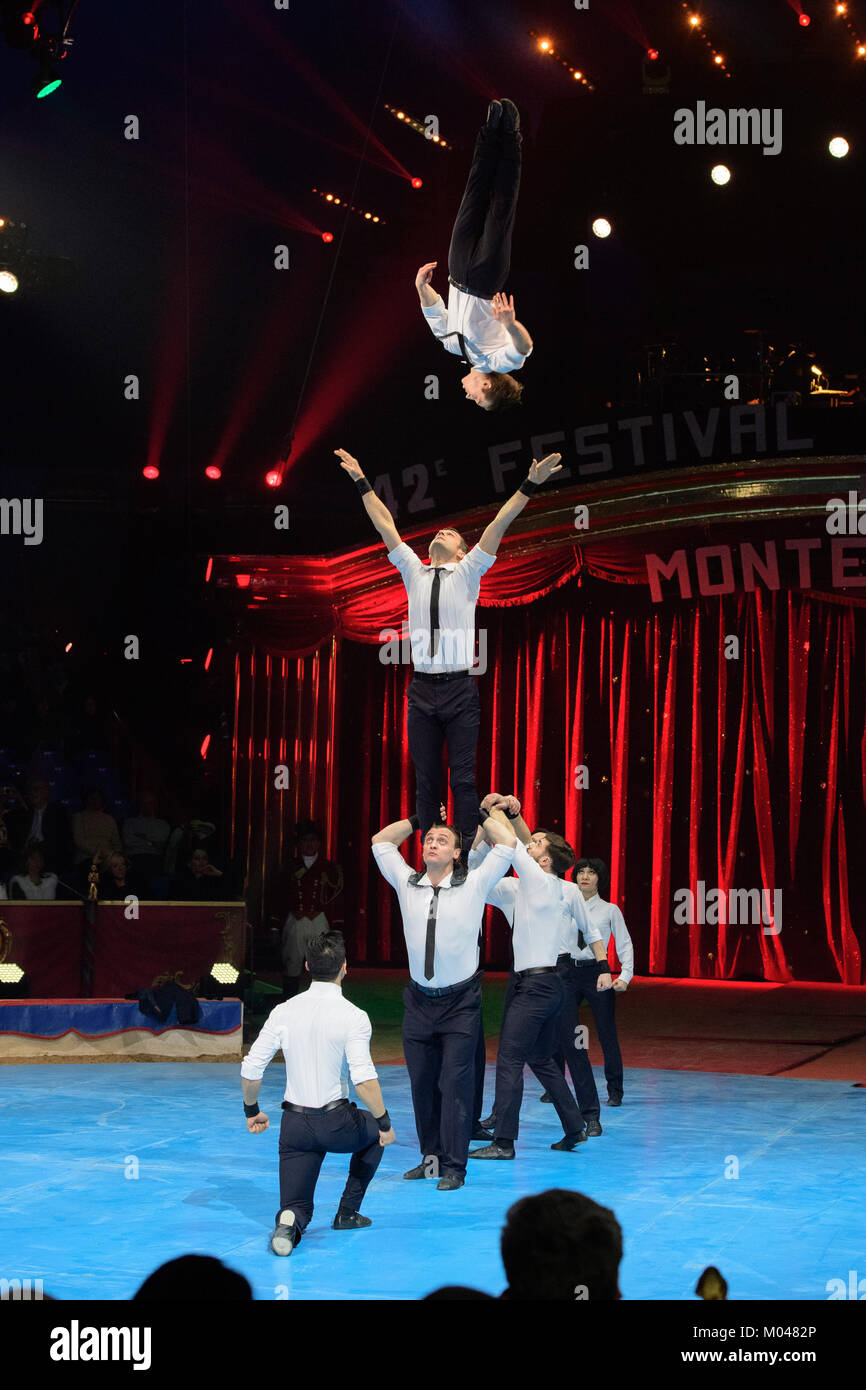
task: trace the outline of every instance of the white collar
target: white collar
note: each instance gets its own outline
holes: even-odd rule
[[[429,571],[434,572],[437,570],[442,570],[453,571],[460,562],[449,562],[445,564],[435,565],[431,562],[427,563],[426,567]]]
[[[310,984],[308,992],[321,994],[325,992],[336,990],[342,992],[341,984],[333,981],[314,981]]]
[[[443,888],[452,886],[451,882],[452,876],[452,871],[445,875],[438,885],[433,885],[426,870],[418,882],[418,886],[426,886]]]

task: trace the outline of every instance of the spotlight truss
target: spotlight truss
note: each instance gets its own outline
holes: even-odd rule
[[[69,34],[70,24],[79,0],[14,0],[0,0],[0,26],[8,46],[28,52],[31,59],[39,64],[39,72],[32,82],[37,97],[45,96],[62,83],[56,67],[66,58],[74,41]]]
[[[544,55],[552,58],[568,71],[574,81],[585,87],[588,91],[595,91],[595,86],[586,76],[584,72],[573,65],[567,56],[560,51],[549,37],[534,29],[529,31],[529,37],[533,39],[538,50]]]
[[[714,66],[726,77],[730,78],[731,74],[725,62],[723,54],[714,46],[707,33],[700,12],[685,0],[683,0],[682,7],[686,15],[686,23],[690,31],[702,39],[711,53]]]
[[[454,147],[445,141],[438,133],[430,133],[429,127],[424,123],[419,121],[402,110],[385,103],[385,109],[398,121],[424,137],[430,142],[442,149],[450,149]]]
[[[355,213],[364,220],[383,226],[387,224],[383,218],[359,207],[349,204],[347,200],[332,193],[314,187],[312,191],[329,204]]]
[[[862,59],[866,58],[866,45],[862,36],[853,22],[850,13],[850,5],[841,2],[833,4],[833,10],[835,18],[844,24],[853,41],[855,57]]]

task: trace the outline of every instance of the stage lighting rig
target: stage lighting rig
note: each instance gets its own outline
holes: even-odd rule
[[[62,80],[57,69],[59,64],[65,59],[74,40],[69,36],[70,24],[79,0],[44,0],[38,5],[28,6],[25,0],[0,0],[0,26],[8,46],[28,52],[31,59],[39,64],[39,71],[31,83],[37,100],[46,97],[61,85]]]
[[[53,291],[61,288],[75,276],[75,265],[65,258],[34,253],[28,249],[29,228],[26,224],[0,215],[0,274],[3,278],[0,287],[6,294],[12,293],[16,290],[45,289]]]
[[[568,71],[573,79],[591,91],[595,90],[594,84],[590,82],[582,71],[570,63],[569,59],[558,50],[552,40],[533,29],[528,31],[529,37],[533,39],[539,52],[552,58]]]
[[[448,149],[453,148],[437,133],[432,133],[430,126],[420,121],[401,110],[391,106],[385,102],[385,109],[397,120],[402,124],[408,127],[442,149]]]
[[[313,186],[312,191],[330,205],[354,212],[364,220],[383,226],[385,222],[381,216],[373,214],[369,211],[348,203],[348,201],[330,192],[326,192]],[[325,233],[323,238],[333,239]]]

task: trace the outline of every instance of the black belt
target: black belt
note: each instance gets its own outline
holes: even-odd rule
[[[576,959],[567,952],[563,952],[557,958],[556,966],[560,966],[564,964],[574,964]]]
[[[530,968],[520,971],[514,971],[513,973],[516,978],[523,978],[527,976],[537,975],[547,973],[556,973],[556,966],[549,966],[547,967],[536,967]]]
[[[423,672],[416,670],[414,674],[414,678],[419,680],[431,682],[445,682],[468,676],[472,673],[468,670],[463,670],[454,672],[434,673]]]
[[[484,300],[484,302],[491,302],[489,298],[478,295],[468,287],[458,282],[449,274],[448,279],[450,284],[462,292]]]
[[[299,1105],[288,1101],[283,1101],[281,1107],[282,1109],[304,1114],[321,1114],[332,1110],[338,1107],[349,1104],[348,1098],[342,1098],[333,1101],[321,1107],[312,1107]]]
[[[410,979],[410,984],[419,992],[428,997],[437,997],[450,995],[462,991],[479,979],[484,972],[480,969],[472,976],[451,986],[436,988],[432,988],[418,984],[414,979]]]

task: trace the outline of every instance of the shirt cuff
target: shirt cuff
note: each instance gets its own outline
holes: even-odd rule
[[[378,1080],[378,1074],[372,1063],[368,1065],[359,1065],[355,1067],[350,1066],[349,1071],[353,1085],[363,1084],[369,1081]]]
[[[429,306],[421,305],[421,310],[425,317],[429,317],[433,315],[438,315],[444,311],[444,302],[440,295],[435,303]]]
[[[399,855],[399,850],[395,844],[388,842],[377,842],[371,846],[374,857],[378,860],[384,854],[392,852]]]

